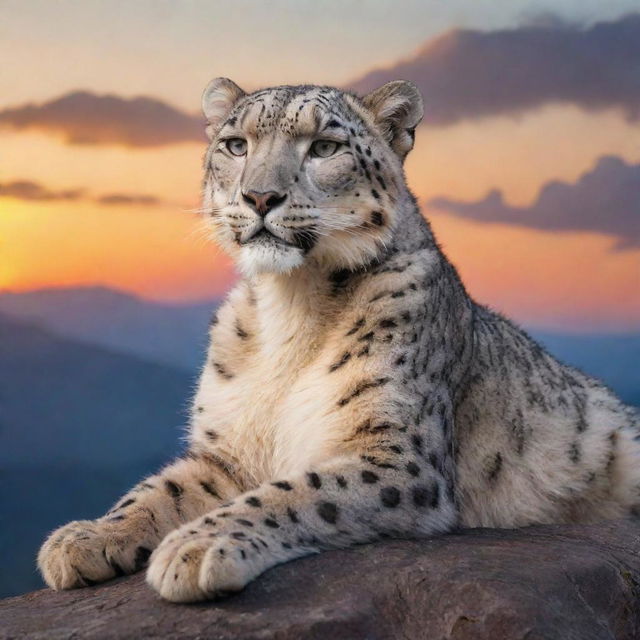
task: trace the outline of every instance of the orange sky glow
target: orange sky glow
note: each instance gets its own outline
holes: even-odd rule
[[[139,193],[157,197],[158,205],[99,205],[88,196],[76,201],[30,201],[0,196],[0,290],[24,291],[36,288],[102,284],[156,300],[183,302],[222,296],[236,279],[231,263],[207,238],[201,222],[190,210],[198,206],[202,144],[186,143],[150,148],[73,145],[43,133],[0,130],[3,160],[0,169],[0,183],[28,179],[54,190],[81,188],[90,197],[113,193]],[[471,295],[529,326],[571,331],[636,330],[640,327],[640,250],[613,251],[614,239],[597,233],[550,233],[500,224],[480,224],[424,208],[449,258],[459,268]],[[572,106],[551,105],[517,117],[493,117],[440,127],[421,127],[406,167],[409,184],[423,204],[436,195],[471,201],[483,198],[491,188],[501,189],[508,204],[525,206],[534,201],[544,183],[553,179],[574,182],[604,154],[612,154],[639,164],[638,123],[631,123],[614,110],[589,113]],[[265,83],[263,75],[246,72],[246,85]],[[129,95],[136,80],[125,75],[121,95]],[[382,52],[392,61],[401,48],[395,45]],[[341,83],[350,75],[342,69],[333,80]],[[416,35],[406,54],[421,42]],[[362,54],[353,65],[362,72]],[[199,101],[196,88],[190,104]],[[298,74],[300,64],[290,67]]]
[[[3,180],[27,176],[56,190],[81,186],[90,193],[135,192],[154,194],[164,202],[151,207],[123,206],[104,207],[90,202],[29,202],[3,197],[0,218],[0,288],[17,291],[37,288],[102,284],[157,300],[180,302],[222,296],[236,278],[230,261],[210,242],[197,215],[187,210],[198,206],[201,147],[197,144],[182,144],[159,149],[98,148],[66,145],[40,134],[5,134],[4,146],[16,155]],[[611,252],[612,240],[602,235],[582,233],[549,233],[494,224],[478,224],[426,209],[440,242],[460,271],[473,296],[531,326],[581,331],[634,329],[640,325],[640,251]],[[544,182],[554,177],[574,181],[601,154],[614,152],[631,161],[640,161],[640,150],[633,143],[628,124],[614,114],[593,116],[565,109],[549,109],[521,120],[498,119],[432,130],[420,129],[415,149],[407,164],[408,181],[422,202],[441,194],[455,194],[457,198],[471,200],[483,197],[491,187],[500,186],[511,204],[530,204]],[[548,140],[539,134],[556,128],[576,144],[561,145],[565,152],[550,155]]]

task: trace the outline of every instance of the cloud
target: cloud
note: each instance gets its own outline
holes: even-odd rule
[[[127,99],[112,95],[98,95],[83,91],[77,91],[39,105],[29,104],[14,108],[8,108],[0,111],[0,126],[5,126],[18,130],[35,129],[63,136],[66,142],[74,144],[109,145],[123,145],[133,147],[150,147],[185,142],[204,142],[204,122],[199,116],[188,114],[156,99],[145,97]]]
[[[111,193],[96,198],[96,202],[105,205],[131,205],[129,204],[148,206],[157,204],[161,201],[153,195],[133,194]]]
[[[594,168],[583,174],[575,184],[551,180],[543,186],[534,202],[529,207],[514,207],[506,204],[501,191],[492,189],[484,199],[474,202],[463,202],[444,197],[432,198],[427,204],[431,207],[474,221],[488,223],[504,223],[548,231],[586,231],[603,233],[617,238],[616,250],[640,248],[640,165],[628,164],[617,156],[603,156],[597,162]]]
[[[630,121],[640,118],[640,14],[631,14],[612,22],[604,22],[585,28],[548,19],[516,28],[489,32],[466,30],[453,30],[429,42],[412,57],[386,69],[374,70],[349,85],[351,89],[363,94],[390,80],[405,79],[415,82],[422,91],[425,102],[425,123],[434,126],[448,125],[462,120],[494,115],[507,115],[520,113],[551,103],[570,103],[588,110],[597,110],[612,107],[620,108]]]
[[[87,195],[84,189],[61,190],[55,191],[35,182],[26,180],[18,180],[0,184],[0,197],[8,197],[30,201],[55,201],[59,200],[74,201],[82,200],[110,206],[121,205],[130,205],[147,206],[163,204],[163,200],[149,194],[113,193],[97,196]]]
[[[55,191],[50,190],[35,182],[24,180],[19,180],[14,182],[0,183],[0,197],[11,197],[24,200],[46,201],[57,200],[77,200],[81,198],[84,192],[80,189]]]

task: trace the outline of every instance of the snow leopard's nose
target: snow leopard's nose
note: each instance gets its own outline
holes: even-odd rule
[[[260,192],[252,190],[242,193],[244,201],[252,207],[257,213],[263,217],[267,215],[271,210],[281,204],[286,198],[286,194],[281,194],[274,191]]]

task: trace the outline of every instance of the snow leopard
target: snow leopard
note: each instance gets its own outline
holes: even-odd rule
[[[310,554],[393,538],[426,538],[469,527],[519,527],[539,523],[579,523],[634,515],[640,499],[639,416],[600,382],[558,361],[515,324],[473,299],[438,244],[407,183],[403,167],[425,109],[418,89],[408,81],[393,81],[364,96],[325,86],[280,86],[247,93],[229,79],[217,78],[204,90],[203,103],[208,139],[202,187],[202,216],[214,240],[233,260],[241,277],[211,321],[209,347],[193,401],[186,453],[131,489],[102,518],[72,522],[52,533],[40,550],[38,564],[46,582],[54,589],[83,587],[146,568],[147,583],[168,601],[189,602],[216,598],[236,591],[273,566]]]

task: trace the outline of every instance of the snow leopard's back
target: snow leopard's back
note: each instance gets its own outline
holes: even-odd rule
[[[519,526],[533,523],[590,521],[627,515],[640,500],[640,418],[634,410],[626,406],[603,384],[579,371],[556,360],[523,331],[501,316],[478,305],[474,321],[474,356],[457,401],[455,446],[457,462],[458,495],[462,523],[468,526]]]

